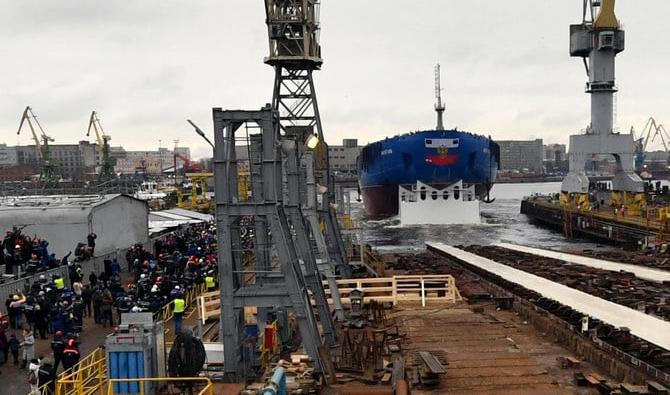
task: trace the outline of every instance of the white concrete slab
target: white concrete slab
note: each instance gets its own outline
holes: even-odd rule
[[[670,350],[670,322],[659,319],[638,311],[605,300],[534,275],[442,243],[430,242],[427,245],[463,261],[467,262],[545,296],[569,306],[578,311],[599,319],[616,327],[626,327],[630,329],[631,333],[656,345]]]
[[[555,251],[536,248],[501,242],[493,245],[517,251],[545,257],[556,259],[575,264],[583,265],[605,270],[616,271],[624,271],[632,273],[638,278],[661,283],[665,281],[670,281],[670,271],[666,271],[642,266],[622,263],[587,257]]]

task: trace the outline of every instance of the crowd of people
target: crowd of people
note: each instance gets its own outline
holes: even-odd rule
[[[213,224],[205,223],[191,225],[156,239],[151,251],[140,243],[132,246],[125,255],[128,270],[124,274],[117,258],[104,261],[104,270],[97,275],[93,270],[85,280],[82,265],[87,265],[94,252],[97,235],[88,235],[86,243],[79,243],[75,249],[74,260],[70,261],[70,253],[59,260],[48,252],[48,242],[35,236],[31,238],[17,229],[8,232],[2,242],[2,262],[15,268],[21,268],[22,273],[32,273],[37,279],[29,289],[9,296],[5,303],[5,310],[0,317],[0,366],[9,362],[8,355],[12,356],[14,365],[27,370],[28,382],[33,389],[54,379],[60,366],[66,370],[78,363],[80,355],[80,341],[86,317],[92,317],[93,325],[115,327],[123,313],[140,312],[156,312],[168,305],[172,305],[176,332],[181,332],[181,321],[185,308],[185,293],[198,284],[204,284],[211,290],[217,287],[216,235]],[[52,357],[35,356],[36,339],[50,340]],[[68,265],[67,279],[39,272],[61,265]]]

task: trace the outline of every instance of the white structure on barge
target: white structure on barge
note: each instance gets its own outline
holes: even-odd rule
[[[432,224],[437,225],[460,224],[480,224],[480,202],[477,198],[474,185],[466,186],[460,181],[442,189],[438,189],[418,181],[410,190],[400,185],[399,190],[399,212],[401,225],[419,225]]]

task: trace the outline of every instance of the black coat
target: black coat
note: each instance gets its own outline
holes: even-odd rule
[[[55,372],[53,365],[47,362],[45,362],[40,365],[38,372],[38,386],[42,386],[47,383],[51,381],[51,385],[48,387],[51,389],[51,393],[53,393],[53,387],[56,383],[54,381],[56,377]]]

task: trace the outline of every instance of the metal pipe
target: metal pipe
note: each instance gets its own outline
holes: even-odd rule
[[[261,390],[261,395],[282,395],[286,394],[286,370],[282,367],[277,367],[270,380],[270,383],[266,387]]]

